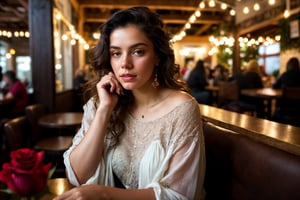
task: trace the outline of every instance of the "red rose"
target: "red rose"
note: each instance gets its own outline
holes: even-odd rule
[[[11,159],[10,163],[3,163],[3,169],[0,173],[0,181],[5,182],[10,190],[21,196],[33,196],[43,191],[46,186],[48,177],[48,173],[51,167],[51,163],[47,164],[42,163],[44,156],[44,151],[37,152],[27,148],[23,148],[15,151],[12,151],[10,155]]]

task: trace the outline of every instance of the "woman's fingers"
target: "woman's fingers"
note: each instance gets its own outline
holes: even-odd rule
[[[108,72],[110,73],[106,75],[101,79],[100,83],[99,81],[100,87],[101,87],[105,89],[109,92],[111,93],[115,93],[119,95],[120,95],[124,92],[122,92],[122,88],[120,84],[112,72]]]

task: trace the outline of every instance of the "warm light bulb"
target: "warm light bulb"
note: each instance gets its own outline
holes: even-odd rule
[[[211,7],[215,7],[215,1],[214,0],[210,0],[209,3],[210,8]]]
[[[281,37],[280,35],[276,35],[275,38],[276,41],[280,41]]]
[[[196,19],[195,15],[192,15],[189,20],[190,23],[194,23],[196,20]]]
[[[30,34],[27,30],[25,33],[25,37],[28,38],[30,37]]]
[[[230,9],[230,14],[231,16],[235,16],[236,13],[234,9],[232,9],[231,11]]]
[[[198,9],[195,13],[196,18],[197,17],[200,17],[201,15],[201,13]]]
[[[60,20],[62,17],[60,13],[57,13],[55,16],[57,20]]]
[[[222,3],[221,5],[221,9],[223,9],[223,10],[227,9],[227,4],[226,3]]]
[[[246,7],[244,7],[243,12],[244,14],[248,14],[249,13],[249,9],[246,5]]]
[[[14,50],[13,48],[9,50],[9,52],[11,55],[15,55],[16,52],[15,49]]]
[[[259,11],[260,9],[260,5],[257,3],[255,3],[253,7],[253,8],[255,11]]]
[[[270,0],[268,1],[269,5],[273,5],[277,2],[274,0]]]
[[[283,15],[284,15],[285,18],[287,18],[291,15],[290,14],[289,10],[285,10]]]
[[[185,28],[188,29],[192,28],[191,27],[191,25],[192,24],[189,23],[185,24]]]
[[[199,5],[199,6],[201,9],[205,8],[205,3],[202,1]]]

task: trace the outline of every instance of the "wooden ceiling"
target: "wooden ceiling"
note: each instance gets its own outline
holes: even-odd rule
[[[13,31],[15,30],[22,31],[20,30],[27,31],[28,29],[28,0],[1,0],[0,3],[0,29]]]
[[[133,6],[142,6],[146,5],[152,10],[159,14],[164,22],[166,30],[172,34],[176,34],[180,32],[180,31],[188,21],[189,17],[193,14],[198,7],[201,0],[160,0],[156,1],[152,0],[113,0],[115,1],[107,0],[76,0],[81,10],[83,8],[83,19],[84,23],[83,28],[87,34],[98,30],[100,24],[106,21],[108,17],[118,10]],[[222,23],[231,23],[233,19],[229,14],[229,10],[222,10],[218,3],[217,6],[213,8],[207,6],[203,9],[201,9],[201,17],[197,18],[196,22],[187,31],[187,35],[194,36],[199,36],[208,35],[212,33],[213,28],[217,26]],[[225,2],[230,3],[234,2],[234,0],[227,1]]]
[[[147,6],[152,10],[158,13],[161,17],[165,24],[165,29],[172,34],[178,34],[187,22],[188,22],[189,18],[195,11],[199,7],[199,3],[204,0],[68,0],[73,4],[73,9],[77,14],[75,18],[78,20],[78,25],[79,33],[82,34],[85,39],[91,38],[93,33],[99,30],[99,26],[104,22],[115,12],[121,9],[133,6]],[[205,8],[201,9],[201,15],[195,22],[190,29],[186,30],[187,36],[198,36],[196,37],[208,36],[216,30],[220,24],[225,24],[229,25],[234,23],[234,17],[230,16],[229,13],[230,7],[224,10],[220,8],[220,2],[223,2],[232,7],[234,7],[242,0],[229,0],[215,1],[218,2],[215,7],[210,7],[206,4],[209,2],[205,0],[206,5]],[[28,4],[29,0],[0,0],[0,30],[28,30]],[[54,0],[54,2],[58,2],[58,0]]]

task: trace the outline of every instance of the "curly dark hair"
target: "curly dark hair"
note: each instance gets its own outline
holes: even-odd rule
[[[154,47],[154,51],[159,59],[159,63],[156,68],[157,72],[157,76],[160,86],[158,87],[165,87],[180,90],[186,90],[185,84],[179,81],[179,66],[175,63],[174,52],[170,42],[170,35],[163,30],[163,23],[157,14],[151,12],[149,8],[145,7],[132,7],[127,9],[121,10],[112,15],[100,28],[100,32],[101,36],[99,41],[95,47],[90,52],[90,61],[95,73],[94,77],[88,84],[88,90],[96,100],[95,103],[99,102],[96,89],[96,85],[104,75],[113,70],[110,61],[110,35],[115,29],[129,25],[134,25],[142,31],[150,41],[152,41]],[[125,126],[123,123],[124,111],[133,104],[134,99],[131,91],[124,90],[124,95],[119,96],[119,100],[113,112],[108,128],[117,143],[119,135],[124,131]]]

